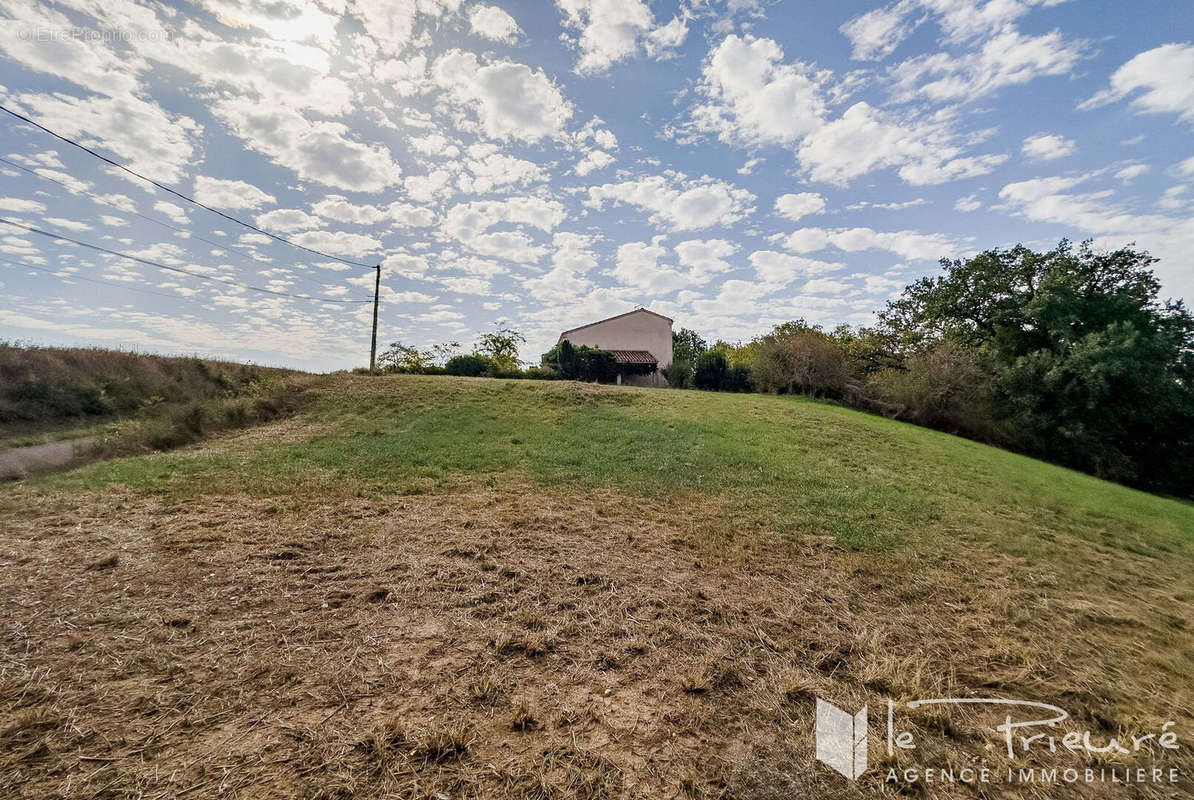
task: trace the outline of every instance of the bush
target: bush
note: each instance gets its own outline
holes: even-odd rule
[[[759,339],[756,359],[751,374],[759,391],[767,392],[808,394],[818,397],[841,398],[850,382],[844,352],[829,336],[814,328],[800,326],[787,330],[780,329]]]
[[[693,367],[692,362],[684,359],[674,361],[665,368],[662,372],[671,388],[685,389],[692,388]]]
[[[165,357],[91,348],[27,347],[0,341],[0,424],[57,422],[73,418],[118,416],[136,413],[148,402],[174,403],[234,396],[244,393],[249,385],[265,376],[290,374],[284,370],[188,358]]]
[[[692,381],[695,388],[707,390],[721,390],[725,387],[727,380],[728,365],[724,354],[718,351],[705,351],[698,355],[694,364]]]
[[[980,364],[976,352],[957,343],[943,342],[928,350],[909,357],[904,370],[888,369],[876,374],[867,384],[868,394],[879,411],[902,420],[990,442],[1003,442],[1005,438],[996,420],[992,407],[992,380]]]
[[[619,369],[612,352],[587,346],[576,347],[569,340],[564,340],[542,356],[542,367],[556,372],[561,379],[591,382],[612,382],[616,379]]]
[[[490,365],[486,358],[476,355],[458,355],[451,358],[446,362],[445,369],[447,374],[456,376],[477,377],[484,374]]]

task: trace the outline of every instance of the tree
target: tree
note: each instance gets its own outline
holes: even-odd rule
[[[994,410],[1006,422],[1019,448],[1102,476],[1190,495],[1194,489],[1194,319],[1181,302],[1159,302],[1159,283],[1150,268],[1155,261],[1146,253],[1128,248],[1098,253],[1087,242],[1075,249],[1064,239],[1053,251],[1036,252],[1022,246],[984,252],[968,260],[942,261],[945,274],[911,284],[881,317],[890,334],[914,352],[947,340],[973,349],[993,383]]]
[[[391,343],[388,348],[379,355],[377,360],[381,370],[406,373],[424,373],[432,363],[433,355],[430,351],[422,351],[415,347],[396,341]]]
[[[682,328],[677,332],[673,332],[673,360],[687,361],[691,364],[695,363],[697,356],[709,349],[706,340],[697,332],[687,328]]]
[[[516,372],[519,367],[519,345],[526,342],[526,337],[516,329],[508,326],[499,324],[494,331],[482,335],[475,349],[475,354],[488,358],[495,372],[501,373]]]
[[[664,370],[664,375],[670,385],[676,388],[691,388],[693,384],[693,369],[699,355],[709,349],[706,340],[696,331],[686,328],[682,328],[672,333],[673,343],[673,356],[671,364]]]
[[[770,333],[757,339],[757,356],[751,371],[754,381],[759,391],[783,393],[800,393],[837,398],[843,395],[850,381],[844,350],[835,340],[815,326],[811,326],[801,320],[780,324]]]

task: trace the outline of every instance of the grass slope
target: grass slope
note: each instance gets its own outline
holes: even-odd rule
[[[1036,539],[1066,534],[1139,553],[1184,553],[1194,539],[1194,504],[1165,499],[949,435],[802,398],[625,389],[579,385],[406,376],[377,379],[343,376],[323,388],[306,417],[312,435],[267,447],[233,443],[217,449],[105,463],[60,479],[58,484],[94,488],[117,484],[156,491],[282,493],[297,483],[315,482],[322,493],[416,493],[450,488],[466,476],[497,480],[518,474],[544,486],[609,487],[663,501],[676,493],[693,493],[724,509],[726,526],[768,526],[782,533],[828,534],[852,548],[884,548],[909,540],[962,533],[985,537],[1007,549],[1032,550]]]
[[[1173,797],[1194,793],[1192,756],[1149,749],[1125,758],[1042,751],[1007,760],[991,727],[1001,719],[979,709],[923,709],[900,717],[919,749],[887,756],[872,729],[872,770],[852,783],[814,762],[811,732],[815,696],[878,714],[888,697],[1003,696],[1059,703],[1098,741],[1156,731],[1173,719],[1181,738],[1192,728],[1194,507],[931,431],[803,399],[475,379],[331,376],[315,386],[298,416],[169,453],[113,460],[0,489],[0,555],[11,591],[0,619],[0,792],[7,796],[404,797],[620,798],[625,797],[1054,797],[1068,788],[1045,785],[890,784],[883,777],[888,767],[988,764],[999,774],[1008,767],[1178,766],[1185,775],[1177,785],[1084,784],[1086,797]]]

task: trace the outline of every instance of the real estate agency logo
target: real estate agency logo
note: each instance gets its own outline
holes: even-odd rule
[[[1159,731],[1099,740],[1089,731],[1060,728],[1071,716],[1058,706],[1041,702],[1000,698],[932,698],[908,701],[902,706],[913,710],[931,705],[1003,707],[1004,721],[992,728],[1003,739],[1008,758],[1014,760],[1038,750],[1105,756],[1130,756],[1143,750],[1163,754],[1180,749],[1173,721],[1166,722]],[[1153,765],[1148,767],[1116,766],[1054,768],[1009,766],[1000,770],[986,766],[889,768],[884,781],[892,783],[989,783],[993,782],[1054,784],[1099,783],[1178,783],[1182,776],[1179,768]],[[814,734],[816,759],[850,780],[856,780],[868,770],[868,706],[852,713],[817,697]],[[896,728],[896,702],[888,698],[885,737],[886,753],[890,758],[898,751],[916,751],[914,733]]]

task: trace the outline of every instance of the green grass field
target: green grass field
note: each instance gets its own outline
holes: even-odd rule
[[[1176,784],[1083,784],[1082,796],[1101,799],[1194,797],[1194,758],[1186,744],[1194,723],[1194,507],[955,437],[808,399],[449,377],[331,375],[304,385],[298,413],[168,452],[107,460],[0,486],[0,555],[9,595],[0,609],[0,795],[7,797],[402,798],[616,799],[669,797],[750,800],[919,796],[1053,798],[1070,786],[889,783],[889,768],[985,765],[1001,776],[1012,767],[1175,767],[1184,776]],[[850,709],[929,697],[1006,697],[1057,704],[1097,742],[1155,733],[1172,720],[1183,749],[1118,756],[1039,750],[1008,758],[994,729],[1000,715],[980,708],[901,710],[901,726],[916,735],[917,751],[887,755],[873,721],[870,770],[849,782],[816,761],[811,730],[818,696]]]
[[[114,484],[145,490],[187,493],[242,492],[273,495],[301,482],[314,482],[322,494],[377,494],[433,492],[479,477],[492,481],[519,474],[543,486],[608,487],[665,501],[674,493],[693,493],[724,508],[727,526],[769,526],[786,533],[830,534],[851,548],[886,548],[964,532],[985,537],[1010,551],[1030,550],[1037,539],[1062,533],[1141,553],[1185,553],[1194,538],[1194,504],[1157,497],[953,436],[803,398],[629,389],[520,381],[394,376],[338,378],[320,392],[302,419],[314,428],[308,437],[282,443],[252,442],[102,463],[50,481],[52,485],[98,488]]]

